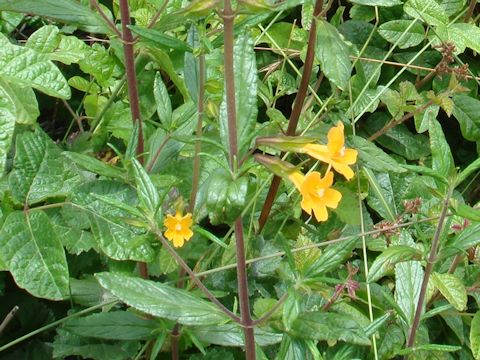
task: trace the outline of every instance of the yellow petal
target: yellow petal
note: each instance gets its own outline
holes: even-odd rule
[[[337,208],[338,204],[342,198],[342,194],[338,191],[333,189],[327,189],[323,198],[326,206],[333,209]]]
[[[182,247],[184,243],[184,238],[180,234],[176,234],[174,238],[173,239],[173,243],[174,247]]]
[[[358,153],[357,150],[351,149],[345,149],[344,151],[344,155],[338,160],[345,164],[350,165],[354,164],[356,162]]]
[[[347,165],[336,162],[332,162],[332,165],[335,170],[336,171],[341,174],[348,180],[350,180],[354,175],[354,173],[352,169]]]
[[[187,241],[190,240],[190,239],[193,235],[193,231],[188,228],[184,230],[183,229],[182,234],[183,238]]]
[[[166,238],[171,241],[174,239],[175,235],[175,231],[174,231],[169,228],[165,231],[164,235],[165,237]]]
[[[340,151],[344,145],[344,126],[342,122],[339,122],[337,126],[330,129],[327,136],[328,142],[327,146],[329,150],[332,154],[334,154]]]
[[[329,159],[330,161],[333,154],[334,153],[331,153],[328,147],[324,145],[314,144],[308,144],[303,147],[303,151],[304,151],[310,156],[318,160],[328,163]]]
[[[296,171],[288,175],[290,181],[292,181],[292,182],[298,190],[300,190],[304,181],[304,176],[301,172],[297,171]]]
[[[319,203],[318,203],[314,206],[313,210],[315,217],[318,222],[322,221],[326,221],[328,218],[328,213],[326,208],[323,204]]]

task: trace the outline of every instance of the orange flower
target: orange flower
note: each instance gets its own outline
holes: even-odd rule
[[[175,216],[167,215],[167,217],[164,221],[164,225],[165,225],[167,229],[164,234],[167,239],[173,242],[174,247],[182,247],[185,241],[187,241],[192,237],[193,233],[190,228],[192,225],[192,214],[188,213],[184,216],[181,215],[181,212],[177,211]]]
[[[343,175],[349,181],[354,175],[354,171],[348,166],[355,163],[357,158],[358,152],[353,149],[349,149],[345,148],[344,131],[344,125],[340,121],[337,126],[330,129],[327,136],[328,140],[327,145],[309,144],[303,146],[302,151],[314,158],[329,164],[339,173]]]
[[[319,172],[312,172],[305,176],[297,171],[290,174],[289,178],[294,184],[300,192],[302,196],[301,206],[304,211],[311,215],[312,211],[317,221],[326,221],[328,217],[327,207],[336,209],[343,195],[338,191],[330,188],[333,183],[333,179],[334,177],[332,172],[328,171],[322,179]]]

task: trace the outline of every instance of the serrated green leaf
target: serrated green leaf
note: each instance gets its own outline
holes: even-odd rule
[[[321,67],[325,75],[334,85],[343,90],[345,90],[349,81],[351,72],[350,50],[349,48],[340,35],[337,29],[325,20],[319,20],[317,26],[316,47],[315,45],[316,58],[320,61]]]
[[[16,110],[15,105],[12,101],[8,94],[2,86],[2,82],[0,78],[0,176],[3,176],[5,169],[7,155],[10,149],[12,141],[16,118]]]
[[[58,27],[51,25],[45,25],[34,32],[28,39],[25,46],[34,50],[41,53],[50,53],[54,51],[57,47],[60,42],[60,33]]]
[[[475,246],[480,243],[480,223],[478,224],[472,224],[462,231],[449,241],[447,242],[447,246],[456,248],[460,251],[464,251]]]
[[[2,250],[0,255],[14,278],[16,283],[34,296],[55,300],[63,300],[69,293],[69,278],[68,267],[63,247],[48,216],[42,211],[33,211],[26,213],[17,210],[8,216],[0,232],[0,246]]]
[[[236,119],[237,139],[239,146],[239,155],[240,159],[244,155],[248,148],[252,139],[252,134],[255,127],[257,115],[257,71],[255,53],[253,49],[253,40],[248,31],[244,31],[236,37],[234,48],[234,65],[236,108]],[[229,131],[228,126],[226,98],[225,90],[220,108],[220,135],[225,149],[229,149],[228,135]]]
[[[119,168],[103,162],[91,156],[79,153],[65,151],[61,154],[75,163],[82,168],[96,174],[107,177],[119,179],[124,179],[126,175],[124,171]]]
[[[379,26],[378,33],[386,40],[392,44],[398,43],[397,46],[401,49],[403,49],[415,46],[419,44],[424,40],[425,36],[425,31],[422,25],[414,20],[393,20],[382,24]]]
[[[161,77],[160,73],[157,73],[155,78],[154,87],[154,94],[157,107],[157,113],[160,121],[167,130],[171,130],[172,120],[172,108],[170,98],[167,89],[164,84]]]
[[[467,292],[465,286],[461,280],[456,275],[447,273],[445,274],[434,272],[431,278],[435,286],[446,299],[459,311],[465,310],[467,302]]]
[[[83,5],[79,2],[74,0],[64,0],[60,1],[56,0],[0,0],[0,11],[7,11],[18,12],[46,17],[55,20],[78,26],[88,32],[107,34],[107,28],[102,18],[88,7]]]
[[[66,80],[58,68],[49,60],[47,56],[26,47],[17,46],[10,43],[7,38],[0,34],[0,76],[9,81],[24,86],[30,86],[48,95],[64,99],[70,98],[71,94],[70,88]]]
[[[144,208],[150,212],[150,215],[154,216],[158,209],[160,201],[159,196],[157,190],[151,180],[149,176],[143,167],[136,159],[132,159],[132,164],[134,169],[135,179],[137,186],[137,193],[141,204]]]
[[[126,211],[97,198],[98,195],[112,198],[118,202],[123,202],[132,207],[137,206],[138,202],[135,190],[129,186],[115,181],[102,180],[92,182],[80,185],[73,190],[71,196],[71,202],[77,207],[85,211],[89,218],[92,232],[98,242],[100,249],[108,256],[117,260],[130,260],[150,262],[154,257],[154,252],[148,241],[144,235],[144,229],[136,228],[127,224],[126,220],[131,218],[130,213]]]
[[[185,325],[214,325],[222,323],[229,319],[218,307],[211,303],[201,299],[182,289],[177,289],[161,283],[142,279],[117,273],[99,273],[95,275],[101,286],[108,290],[114,295],[127,304],[139,310],[155,316],[172,320]]]
[[[445,12],[443,8],[434,0],[408,0],[404,6],[404,10],[406,13],[414,18],[417,18],[426,23],[430,25],[443,25],[448,23],[448,17]]]
[[[370,185],[368,200],[369,205],[385,219],[395,222],[397,211],[395,203],[395,198],[389,174],[385,173],[374,174],[372,171],[367,168],[362,168]]]
[[[446,140],[441,126],[437,120],[431,119],[429,125],[429,132],[430,144],[432,155],[432,169],[442,175],[448,177],[454,173],[455,167],[451,151],[449,146]]]
[[[240,347],[244,345],[244,337],[242,329],[237,324],[225,324],[223,325],[215,325],[194,327],[190,328],[193,333],[200,341],[221,346],[235,346]],[[282,338],[281,334],[270,332],[259,328],[255,328],[255,342],[260,346],[266,346],[273,345],[280,342]]]
[[[152,42],[156,45],[167,50],[173,49],[188,52],[192,52],[193,50],[189,45],[182,41],[177,38],[167,35],[159,30],[132,25],[129,25],[130,29],[135,33],[139,35],[140,37]]]
[[[389,7],[393,6],[400,5],[402,4],[401,0],[351,0],[352,3],[360,5],[373,6],[382,6]]]
[[[462,134],[464,138],[470,141],[480,141],[480,113],[478,110],[480,106],[480,101],[476,99],[469,96],[463,95],[457,95],[453,97],[454,106],[453,109],[453,114],[459,123]]]
[[[348,138],[352,141],[353,146],[359,153],[359,160],[363,166],[370,168],[372,170],[379,172],[405,172],[405,170],[391,157],[387,154],[381,149],[377,147],[374,143],[367,140],[358,136],[352,136]]]
[[[422,252],[415,248],[405,245],[393,245],[388,248],[378,256],[376,258],[370,268],[368,275],[367,282],[375,282],[385,275],[390,271],[393,271],[395,265],[401,262],[416,259],[420,259],[422,255]]]
[[[370,346],[370,341],[361,326],[350,317],[345,315],[317,311],[301,313],[293,323],[291,331],[292,335],[305,339],[332,341],[340,340],[349,343]]]
[[[22,203],[33,204],[44,200],[50,197],[66,196],[73,187],[81,180],[79,175],[74,171],[70,165],[62,159],[60,150],[46,134],[39,127],[33,132],[24,133],[18,136],[16,142],[16,150],[13,169],[9,177],[9,183],[13,197],[18,201]]]
[[[471,323],[470,332],[470,338],[472,354],[475,359],[475,360],[479,360],[480,358],[480,311],[477,311],[474,316]]]
[[[63,63],[69,65],[73,63],[77,63],[85,58],[90,52],[90,48],[80,39],[75,36],[69,36],[61,35],[59,44],[57,48],[54,52],[47,54],[48,58],[53,61],[58,61]],[[92,86],[92,93],[95,93],[94,88],[96,87]]]
[[[72,333],[79,336],[99,338],[101,339],[124,340],[144,340],[153,338],[155,335],[155,331],[160,329],[160,324],[153,320],[140,317],[132,312],[124,311],[109,312],[94,314],[84,317],[80,317],[69,320],[63,324],[63,328]]]
[[[8,101],[12,103],[15,109],[16,123],[31,125],[35,123],[40,113],[38,103],[33,89],[27,86],[21,86],[11,82],[9,82],[0,77],[0,91],[2,92],[1,97],[5,99],[2,101]]]

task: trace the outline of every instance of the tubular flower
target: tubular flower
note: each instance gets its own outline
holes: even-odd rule
[[[353,149],[349,149],[345,148],[344,129],[343,123],[339,122],[337,126],[330,129],[327,136],[328,140],[327,145],[311,144],[306,144],[302,150],[310,156],[314,158],[329,164],[339,173],[343,175],[349,181],[354,175],[354,171],[348,166],[355,163],[357,158],[358,152]]]
[[[167,239],[173,242],[174,247],[182,247],[185,241],[187,241],[192,237],[193,233],[190,228],[192,225],[192,214],[188,213],[183,217],[179,211],[177,211],[175,216],[167,215],[167,217],[164,221],[164,224],[167,229],[164,234]]]
[[[302,197],[301,205],[302,209],[310,215],[313,213],[317,221],[326,221],[328,217],[327,207],[336,209],[343,195],[338,191],[330,188],[333,183],[333,179],[334,177],[332,172],[328,171],[322,179],[319,172],[312,172],[305,176],[297,171],[290,174],[289,178],[301,193]]]

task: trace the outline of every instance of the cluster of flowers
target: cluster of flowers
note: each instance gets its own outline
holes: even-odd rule
[[[345,147],[344,129],[343,123],[339,122],[336,126],[330,129],[327,136],[327,145],[314,144],[309,141],[312,139],[290,137],[270,138],[263,138],[256,141],[260,145],[268,145],[279,150],[306,154],[329,165],[324,177],[317,171],[313,171],[305,175],[294,166],[292,164],[270,156],[260,155],[255,155],[256,160],[264,165],[277,175],[287,178],[292,182],[302,195],[301,208],[310,215],[314,215],[317,221],[326,221],[328,218],[327,208],[336,209],[343,195],[338,191],[331,188],[334,178],[331,168],[342,175],[349,181],[354,175],[354,171],[349,167],[356,162],[358,153],[356,150]]]
[[[353,177],[354,173],[350,166],[356,162],[358,153],[355,149],[345,148],[344,127],[340,121],[336,126],[330,129],[327,136],[327,145],[313,144],[310,139],[303,137],[288,137],[262,138],[257,140],[257,145],[267,145],[282,151],[287,151],[306,154],[329,165],[323,178],[319,171],[313,171],[305,175],[293,165],[272,156],[256,154],[255,159],[276,174],[290,180],[302,195],[301,208],[310,215],[314,215],[317,221],[326,221],[328,217],[327,208],[336,209],[343,195],[339,191],[331,188],[334,180],[334,175],[331,168],[349,180]],[[173,242],[174,247],[180,247],[193,236],[191,228],[192,224],[192,214],[188,213],[183,216],[181,212],[177,211],[175,216],[167,215],[164,224],[167,229],[164,234],[166,238]]]

